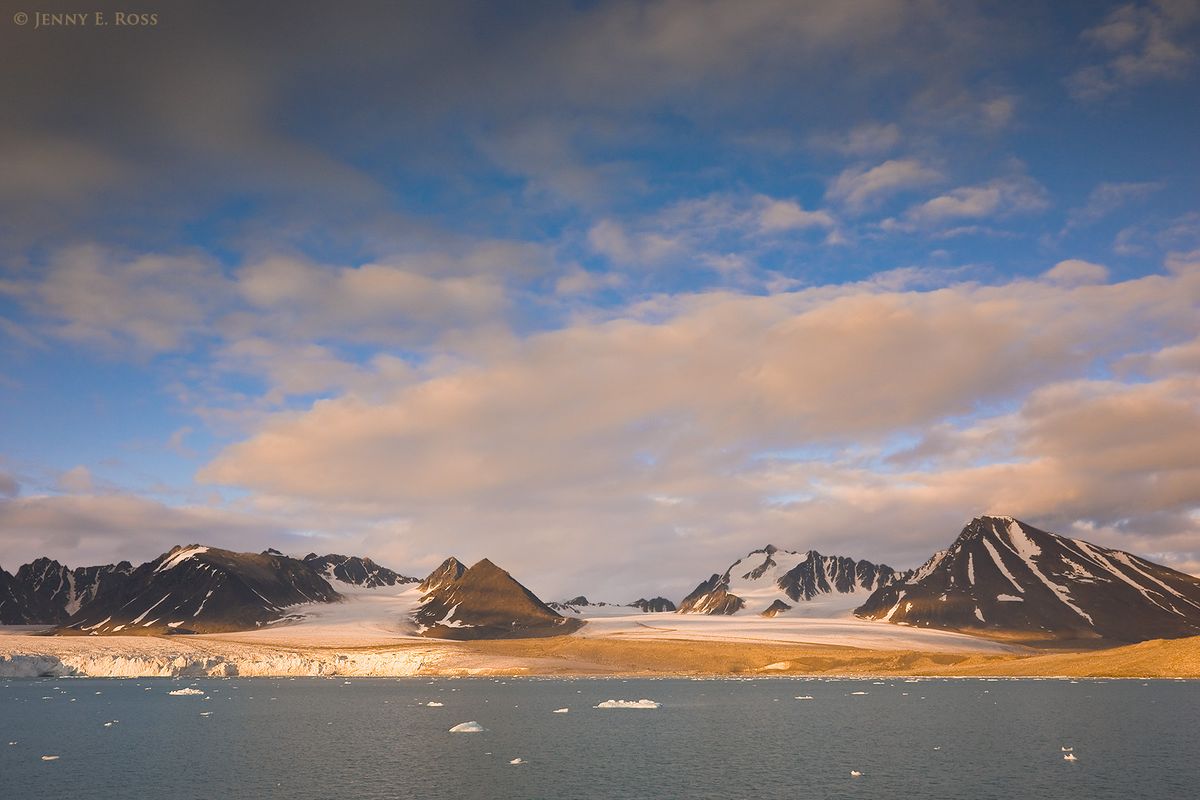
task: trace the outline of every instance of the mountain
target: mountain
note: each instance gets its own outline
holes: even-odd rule
[[[873,594],[855,613],[862,618],[902,624],[984,632],[1030,634],[1040,638],[1102,638],[1129,642],[1200,634],[1200,580],[1125,552],[1046,532],[1007,516],[982,516],[971,521],[948,549],[937,553],[906,581],[888,585]]]
[[[376,588],[382,586],[394,586],[398,584],[419,583],[420,579],[401,575],[374,562],[370,558],[333,554],[318,556],[314,553],[310,553],[301,560],[329,582],[337,581],[365,588]],[[278,551],[267,551],[267,553],[278,553]]]
[[[674,603],[666,598],[660,596],[649,599],[641,598],[630,604],[631,606],[639,609],[645,613],[653,613],[672,612],[676,611],[676,607]]]
[[[455,558],[449,558],[421,584],[422,597],[414,616],[422,635],[435,638],[466,639],[548,636],[569,633],[583,624],[578,620],[563,618],[505,571],[485,558],[467,569]]]
[[[20,567],[14,576],[0,570],[0,624],[60,624],[65,622],[82,607],[94,600],[102,588],[106,591],[114,589],[125,581],[133,570],[129,562],[123,561],[116,565],[94,566],[71,569],[53,560],[43,557]]]
[[[578,596],[569,600],[546,603],[549,607],[556,611],[574,615],[603,616],[621,616],[631,613],[631,609],[636,609],[644,613],[659,612],[672,612],[676,610],[675,605],[669,600],[663,597],[657,597],[650,599],[641,598],[629,604],[620,604],[604,602],[592,602],[585,596]]]
[[[285,608],[302,603],[339,601],[340,596],[323,577],[302,561],[274,553],[240,553],[197,545],[176,548],[130,572],[111,592],[102,590],[67,621],[61,631],[97,634],[126,633],[194,633],[244,630],[279,621],[286,616]]]
[[[769,545],[762,549],[753,551],[733,564],[722,574],[714,574],[702,583],[679,604],[678,613],[700,613],[714,615],[727,615],[745,611],[772,616],[812,603],[812,607],[803,610],[829,612],[850,610],[870,592],[906,577],[908,573],[899,573],[887,566],[840,556],[824,556],[815,551],[788,551]]]
[[[568,600],[547,602],[546,606],[558,612],[579,615],[585,610],[592,612],[603,610],[608,612],[623,613],[622,610],[629,607],[618,604],[599,601],[589,601],[587,597],[581,595]]]

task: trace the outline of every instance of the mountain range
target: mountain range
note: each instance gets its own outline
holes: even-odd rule
[[[182,634],[247,630],[299,620],[304,604],[341,602],[345,592],[367,589],[412,592],[411,621],[421,636],[456,639],[549,636],[576,631],[589,617],[641,612],[722,615],[855,617],[884,623],[954,630],[1000,638],[1134,641],[1200,635],[1200,579],[1128,553],[1049,533],[1007,516],[981,516],[969,522],[952,544],[915,570],[901,571],[866,560],[768,546],[752,552],[704,580],[676,606],[665,597],[644,598],[627,605],[589,602],[585,596],[547,604],[488,558],[468,567],[451,556],[423,580],[399,574],[365,557],[311,553],[298,560],[274,550],[245,554],[196,544],[176,548],[136,568],[128,562],[72,569],[44,557],[22,566],[13,575],[0,568],[0,625],[49,625],[62,634]]]

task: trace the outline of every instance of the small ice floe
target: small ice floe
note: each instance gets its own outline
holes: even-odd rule
[[[114,723],[113,721],[110,721],[103,723],[103,727],[112,727]]]
[[[813,700],[814,698],[813,696],[805,695],[803,696],[795,696],[794,699],[799,700]]]
[[[200,712],[200,716],[205,717],[211,716],[214,713],[210,711],[206,711],[208,712]]]
[[[428,707],[443,707],[444,705],[443,703],[435,701],[430,701],[424,704]]]
[[[522,758],[518,757],[510,760],[509,763],[511,765],[521,765],[527,763]]]
[[[42,761],[54,761],[59,759],[61,757],[58,755],[42,755],[41,758]]]
[[[562,714],[569,713],[569,709],[570,708],[566,707],[555,709],[552,713],[558,714]]]
[[[449,732],[456,733],[474,733],[485,732],[485,730],[481,724],[475,721],[470,721],[458,724],[449,729]]]
[[[1073,747],[1065,746],[1061,746],[1060,750],[1062,751],[1060,752],[1066,753],[1073,752]]]
[[[170,691],[169,690],[168,695],[175,696],[191,696],[204,695],[204,691],[196,688],[189,687]]]
[[[849,774],[853,777],[861,777],[863,773],[861,771],[855,770],[851,770]]]
[[[855,692],[848,693],[852,696],[859,696],[866,695],[869,693],[865,691],[857,691]]]
[[[598,709],[618,709],[622,708],[637,709],[657,709],[661,707],[661,704],[655,701],[643,698],[639,700],[618,700],[612,699],[602,702],[594,707]]]
[[[1066,761],[1073,762],[1077,761],[1077,758],[1073,752],[1068,752],[1063,755],[1063,759]]]

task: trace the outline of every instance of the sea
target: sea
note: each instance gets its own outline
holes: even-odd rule
[[[545,800],[652,798],[772,799],[823,798],[936,798],[978,800],[1144,798],[1189,800],[1200,796],[1200,682],[1171,680],[797,679],[522,679],[506,678],[88,679],[0,679],[0,799],[71,797],[90,800],[272,798],[283,800],[536,798]],[[457,734],[451,727],[474,721],[483,731]],[[639,707],[597,707],[613,701],[651,701]]]

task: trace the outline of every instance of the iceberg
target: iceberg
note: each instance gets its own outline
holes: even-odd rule
[[[456,733],[475,733],[484,732],[485,730],[482,725],[475,721],[470,721],[458,724],[449,729],[449,732]]]
[[[619,700],[611,699],[600,703],[594,708],[603,709],[619,708],[642,709],[656,709],[661,707],[661,704],[655,701],[647,699],[633,700]]]

